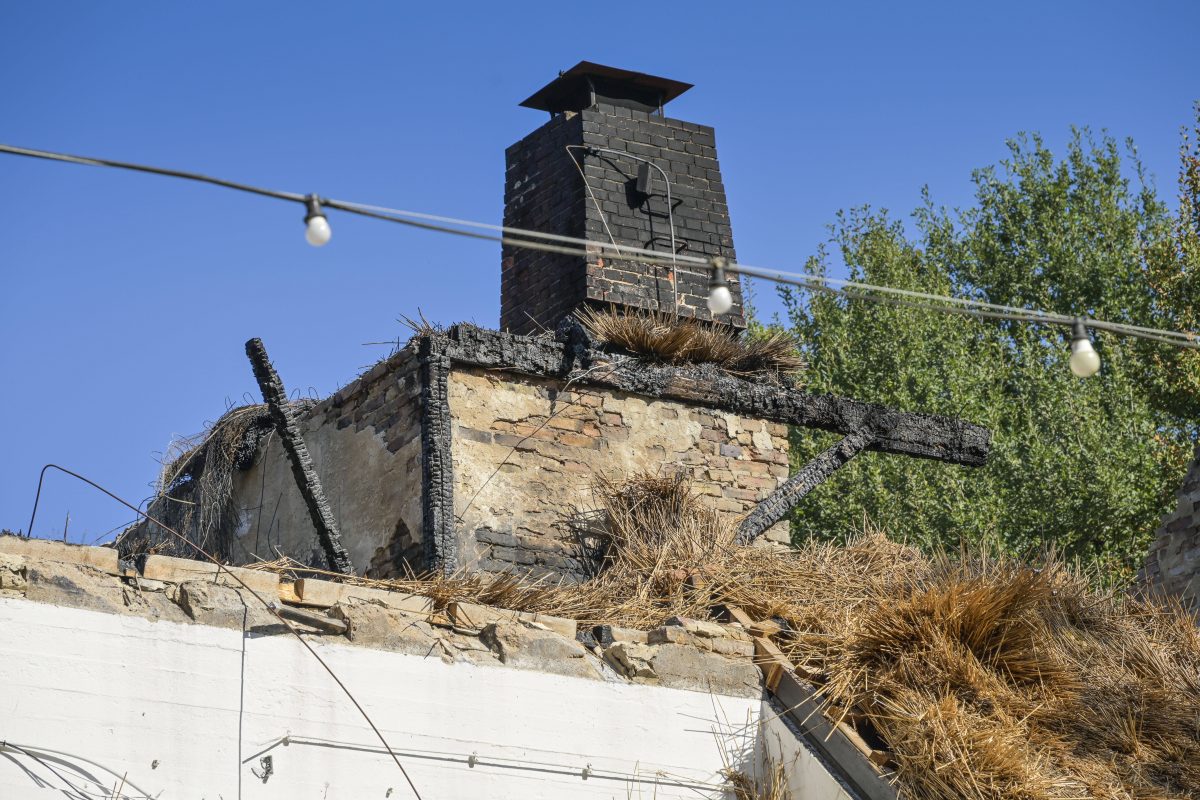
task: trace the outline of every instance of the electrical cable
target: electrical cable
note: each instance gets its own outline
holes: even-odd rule
[[[588,149],[583,145],[566,145],[564,149],[574,165],[595,208],[602,224],[613,246],[620,252],[620,247],[608,223],[607,218],[582,166],[572,153],[573,149]]]
[[[306,196],[290,192],[271,190],[196,173],[106,159],[64,154],[0,144],[0,152],[48,160],[52,160],[94,166],[103,166],[179,178],[211,184],[243,192],[303,203]]]
[[[41,471],[30,527],[36,515],[37,503],[46,471],[53,468],[91,486],[174,536],[204,558],[217,566],[219,572],[223,572],[235,581],[257,600],[291,632],[317,662],[321,665],[347,697],[371,728],[399,769],[417,800],[422,799],[410,776],[385,738],[366,711],[334,671],[290,622],[278,614],[276,603],[267,601],[238,576],[205,550],[182,534],[95,482],[78,473],[56,464],[45,464]]]
[[[588,256],[597,253],[614,252],[619,259],[636,254],[643,263],[674,266],[677,260],[711,267],[712,259],[672,254],[672,259],[663,259],[659,251],[598,241],[420,213],[325,198],[316,198],[321,205],[347,212],[427,230],[553,253]],[[872,293],[928,300],[948,304],[938,309],[951,314],[950,306],[956,306],[994,312],[983,317],[1025,322],[1069,326],[1080,319],[1087,327],[1190,349],[1200,349],[1200,342],[1194,332],[1179,332],[1020,308],[970,299],[895,288],[810,274],[794,273],[730,262],[725,271],[807,289],[846,288],[865,292],[858,298],[873,301],[883,301]],[[0,144],[0,152],[76,164],[113,167],[191,180],[304,204],[309,196],[261,188],[195,173],[111,160],[51,152]],[[493,231],[501,235],[478,233],[465,228]]]
[[[604,153],[627,157],[640,163],[644,163],[658,171],[662,177],[665,185],[668,222],[670,234],[670,251],[672,258],[671,278],[672,282],[672,311],[676,310],[678,306],[677,271],[677,249],[670,180],[666,171],[650,159],[627,152],[605,147],[595,147],[588,145],[567,145],[566,149],[576,167],[608,233],[613,244],[618,245],[606,220],[606,216],[589,183],[582,167],[570,152],[574,149],[581,149],[594,153]]]
[[[722,788],[725,784],[694,780],[661,771],[653,772],[654,777],[644,777],[637,774],[587,766],[582,768],[549,762],[493,756],[483,757],[475,753],[468,754],[427,750],[405,749],[402,753],[406,758],[465,764],[472,768],[483,767],[512,770],[521,770],[556,775],[582,777],[585,772],[588,779],[618,781],[633,784],[645,784],[697,790],[712,790]],[[379,753],[379,747],[369,745],[329,739],[289,734],[266,743],[260,750],[244,759],[242,763],[247,763],[281,746],[299,745],[373,753]]]

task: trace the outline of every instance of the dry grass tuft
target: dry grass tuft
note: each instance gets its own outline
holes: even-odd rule
[[[592,524],[603,540],[602,567],[594,579],[578,585],[526,582],[514,577],[418,578],[384,584],[434,596],[441,604],[457,598],[575,618],[582,622],[651,627],[676,614],[703,618],[715,603],[737,604],[754,618],[778,617],[788,624],[776,642],[791,660],[815,675],[832,715],[852,711],[866,735],[881,737],[893,754],[902,797],[926,800],[1083,800],[1162,800],[1200,797],[1200,636],[1194,620],[1180,610],[1093,589],[1087,579],[1054,560],[1034,568],[1008,559],[969,554],[932,558],[870,530],[846,547],[812,543],[786,554],[733,544],[733,528],[703,503],[681,478],[646,477],[596,487],[600,505]]]
[[[792,338],[784,332],[774,332],[755,338],[735,338],[719,328],[699,321],[658,312],[619,312],[615,309],[600,310],[588,307],[578,312],[579,321],[594,339],[637,356],[666,364],[711,363],[732,374],[741,376],[786,375],[797,373],[806,366]]]
[[[226,532],[237,529],[237,513],[232,504],[234,471],[247,459],[252,459],[261,435],[266,435],[273,427],[266,405],[256,404],[232,408],[202,433],[173,441],[166,451],[155,493],[146,512],[174,529],[185,533],[191,541],[206,549],[228,558],[232,555]],[[148,521],[141,521],[124,532],[117,538],[117,546],[126,557],[145,552],[155,552],[186,557],[194,556],[193,549]]]

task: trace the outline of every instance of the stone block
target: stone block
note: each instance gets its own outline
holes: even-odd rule
[[[223,586],[240,587],[240,583],[231,576],[236,575],[248,588],[269,602],[278,599],[280,577],[274,573],[237,567],[220,567],[210,562],[155,555],[149,555],[141,576],[147,579],[178,584],[190,581],[209,581]]]
[[[166,619],[174,621],[186,621],[184,614],[161,593],[142,593],[113,576],[86,565],[49,561],[26,561],[26,576],[25,597],[31,601],[116,614],[131,614],[151,619]]]
[[[702,648],[724,656],[752,660],[755,654],[755,647],[753,642],[724,638],[715,638],[713,639],[699,639]]]
[[[10,535],[0,536],[0,554],[26,557],[31,561],[49,561],[85,565],[113,575],[121,575],[117,549],[104,547],[93,547],[69,544],[50,540]]]
[[[603,657],[616,671],[628,678],[635,681],[647,682],[657,680],[657,675],[652,668],[652,659],[657,649],[647,645],[634,642],[617,642],[604,650]]]
[[[711,620],[702,620],[678,616],[674,616],[665,621],[665,628],[680,628],[696,637],[709,639],[726,638],[747,642],[752,641],[750,636],[742,627],[727,626]]]
[[[648,633],[637,629],[608,625],[598,625],[593,628],[593,634],[597,642],[604,648],[618,642],[627,642],[644,644],[648,643]]]
[[[219,627],[248,630],[252,628],[273,628],[283,633],[283,623],[270,612],[257,600],[230,586],[214,582],[210,579],[187,580],[167,590],[167,594],[189,618],[198,623]],[[272,602],[275,597],[263,597]]]
[[[126,607],[124,587],[120,582],[93,568],[78,564],[52,561],[30,561],[26,565],[26,597],[30,600],[54,605],[114,613],[122,612]]]
[[[329,614],[348,623],[346,636],[355,644],[424,657],[433,654],[448,661],[453,660],[451,650],[442,646],[442,633],[419,615],[410,614],[398,609],[369,604],[354,603],[334,606]]]
[[[430,614],[433,610],[433,601],[428,597],[367,587],[306,578],[295,581],[294,588],[300,604],[321,607],[330,607],[341,604],[366,603],[415,614]]]
[[[533,612],[520,612],[466,602],[454,602],[449,605],[449,615],[457,627],[475,630],[479,630],[490,624],[501,622],[511,622],[516,621],[534,623],[571,640],[575,639],[578,625],[576,621]]]
[[[580,643],[554,632],[523,621],[503,621],[489,624],[483,627],[480,633],[480,641],[496,653],[502,663],[514,667],[577,677],[598,679],[602,676]]]
[[[719,695],[752,697],[761,695],[762,687],[759,671],[750,659],[743,658],[733,659],[686,644],[645,645],[629,642],[617,642],[603,651],[604,659],[618,672],[635,682],[708,692]]]
[[[23,556],[4,554],[0,553],[0,591],[7,592],[23,592],[27,584],[26,573],[26,560]]]
[[[670,644],[679,644],[696,646],[692,635],[681,627],[673,626],[664,626],[652,630],[648,632],[647,643],[651,645]]]
[[[723,695],[747,697],[759,696],[762,692],[760,672],[751,661],[742,659],[733,660],[718,654],[706,652],[685,645],[668,644],[658,646],[649,664],[662,685]]]

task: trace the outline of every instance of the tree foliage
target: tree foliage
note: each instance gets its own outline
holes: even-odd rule
[[[976,469],[873,453],[862,455],[807,497],[793,518],[794,537],[841,538],[868,517],[912,541],[932,547],[984,542],[1020,554],[1051,545],[1061,553],[1125,578],[1136,569],[1182,475],[1200,422],[1200,354],[1101,332],[1094,339],[1104,365],[1097,377],[1077,380],[1067,368],[1069,332],[1055,327],[976,318],[786,289],[781,292],[793,330],[807,352],[809,388],[915,410],[959,416],[993,430],[993,450],[988,466]],[[862,208],[838,216],[831,235],[853,280],[1173,330],[1200,330],[1200,143],[1184,138],[1178,213],[1147,182],[1131,142],[1125,159],[1117,142],[1076,130],[1063,159],[1056,159],[1039,136],[1022,136],[1009,143],[1009,158],[973,174],[976,204],[954,213],[934,206],[927,193],[913,216],[912,234],[885,212]],[[832,436],[799,429],[793,433],[794,465],[802,464],[834,441]],[[829,259],[823,251],[807,267],[824,274]]]

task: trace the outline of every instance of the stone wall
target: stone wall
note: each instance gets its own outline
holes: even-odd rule
[[[775,489],[788,475],[787,426],[668,400],[651,399],[615,390],[566,387],[563,381],[455,365],[449,378],[457,549],[460,566],[491,571],[521,570],[536,575],[583,577],[587,566],[575,559],[576,547],[569,521],[580,510],[596,508],[590,489],[597,476],[619,479],[642,472],[665,473],[684,466],[692,475],[695,488],[733,520]],[[770,535],[787,540],[786,524],[780,524]]]
[[[1153,594],[1178,596],[1187,607],[1200,613],[1200,446],[1197,446],[1196,454],[1177,496],[1176,508],[1164,520],[1150,549],[1141,576]]]
[[[406,559],[415,569],[423,566],[422,533],[422,455],[419,399],[421,390],[416,352],[407,348],[304,413],[301,429],[357,573],[382,578],[396,574]],[[316,565],[324,562],[323,553],[278,437],[270,436],[260,444],[258,458],[249,470],[235,474],[234,497],[240,521],[234,540],[235,563],[277,558],[280,552]]]

